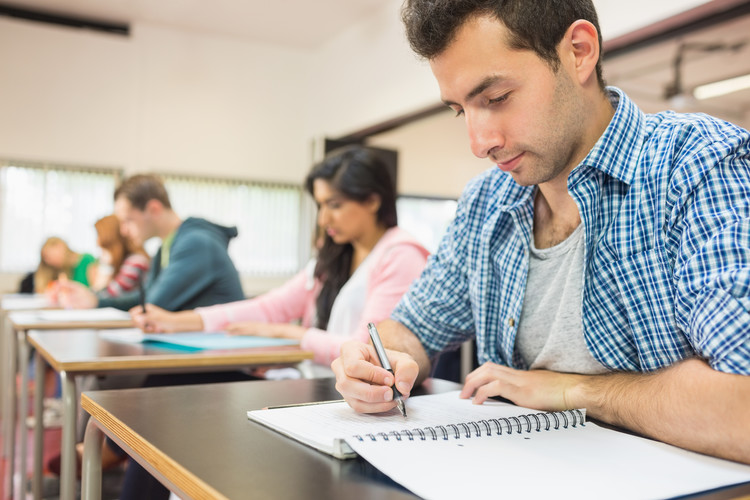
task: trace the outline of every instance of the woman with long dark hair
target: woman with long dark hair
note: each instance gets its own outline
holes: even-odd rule
[[[136,325],[149,332],[204,331],[227,330],[236,334],[269,336],[299,339],[303,349],[314,351],[314,361],[327,366],[338,356],[341,343],[352,338],[368,339],[366,324],[386,319],[410,284],[422,272],[428,251],[406,232],[398,228],[394,185],[385,163],[369,150],[354,146],[336,150],[312,168],[304,184],[318,206],[317,222],[323,236],[313,273],[303,270],[282,286],[257,298],[182,312],[168,312],[148,304],[146,313],[135,307],[131,312]]]

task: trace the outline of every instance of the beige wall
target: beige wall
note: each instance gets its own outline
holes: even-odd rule
[[[464,120],[460,117],[456,117],[454,112],[446,108],[444,112],[408,125],[372,137],[366,144],[399,151],[398,191],[403,194],[457,198],[468,180],[492,166],[489,160],[475,158],[470,150]]]
[[[0,18],[0,68],[4,68],[0,88],[0,158],[5,158],[118,167],[130,172],[152,170],[268,180],[299,182],[308,168],[308,147],[304,131],[304,97],[309,55],[305,52],[136,24],[129,37],[117,36]]]
[[[400,0],[385,0],[379,13],[339,34],[321,47],[297,50],[198,33],[190,33],[152,25],[134,24],[129,38],[0,17],[0,140],[0,157],[122,167],[131,172],[151,169],[233,177],[299,182],[309,166],[311,141],[327,135],[335,137],[439,103],[438,89],[427,65],[412,54],[404,38],[399,17]],[[596,0],[604,35],[608,39],[704,2],[700,0],[671,0],[646,4],[645,0],[634,0],[637,5],[613,0]]]

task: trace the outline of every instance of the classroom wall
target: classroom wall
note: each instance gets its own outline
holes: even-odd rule
[[[381,11],[339,34],[320,47],[298,50],[201,33],[190,33],[157,25],[134,24],[129,38],[0,17],[0,158],[124,168],[127,173],[149,170],[299,183],[309,168],[312,144],[325,136],[336,137],[438,104],[439,91],[426,63],[413,56],[404,38],[399,17],[401,0],[384,0]],[[462,121],[441,115],[374,138],[373,143],[401,149],[399,189],[406,194],[458,197],[466,181],[489,165],[470,156]],[[706,2],[699,0],[630,1],[595,0],[605,39],[613,38]],[[0,274],[0,291],[15,290],[18,276]],[[253,282],[245,287],[256,294],[272,284]]]
[[[457,198],[468,181],[486,169],[494,167],[489,160],[476,158],[470,151],[466,129],[463,118],[457,117],[454,112],[447,108],[444,112],[405,126],[373,136],[366,143],[370,145],[399,151],[399,162],[398,185],[399,192],[411,195]]]
[[[327,136],[338,137],[416,110],[420,110],[439,102],[438,88],[426,62],[418,59],[410,50],[404,36],[400,16],[400,6],[403,0],[383,0],[383,7],[377,14],[339,34],[312,54],[312,69],[309,82],[311,94],[309,113],[310,119],[308,132],[311,137]]]
[[[321,47],[298,50],[201,33],[190,33],[161,26],[134,23],[129,38],[0,17],[0,117],[0,157],[122,167],[129,172],[151,169],[190,173],[299,182],[309,166],[311,140],[327,135],[335,137],[439,103],[438,89],[427,65],[412,54],[404,38],[399,13],[402,0],[383,0],[383,8],[376,14],[342,32]],[[604,37],[611,38],[701,4],[706,0],[664,0],[660,2],[596,0]]]
[[[0,158],[118,167],[132,172],[149,170],[299,183],[308,167],[308,145],[304,137],[304,99],[294,98],[306,89],[301,83],[308,73],[308,52],[207,35],[183,32],[158,26],[135,24],[129,37],[0,18],[0,116]]]

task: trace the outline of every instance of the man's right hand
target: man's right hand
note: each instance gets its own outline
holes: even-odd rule
[[[342,344],[340,357],[334,360],[331,367],[336,376],[336,388],[355,411],[362,413],[378,413],[388,411],[396,406],[393,397],[392,386],[394,382],[394,375],[381,367],[373,346],[359,341],[349,341]],[[416,381],[419,371],[419,367],[417,363],[410,355],[396,351],[386,350],[389,361],[395,374],[395,379],[396,386],[404,398],[408,397]]]
[[[196,312],[192,311],[171,312],[152,304],[149,303],[145,304],[146,313],[140,305],[135,306],[129,310],[131,318],[136,326],[145,332],[150,333],[171,333],[185,331],[203,331],[203,324],[201,318]]]
[[[63,274],[58,279],[56,284],[50,294],[54,296],[53,302],[66,309],[88,309],[97,307],[98,300],[95,294],[89,289],[80,283],[70,280]]]

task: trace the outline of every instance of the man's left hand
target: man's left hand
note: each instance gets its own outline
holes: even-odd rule
[[[499,396],[510,400],[520,406],[549,411],[555,411],[573,408],[574,404],[571,397],[572,389],[586,377],[581,375],[560,373],[543,370],[519,370],[488,362],[467,375],[464,387],[461,393],[461,398],[469,398],[474,395],[473,403],[481,404],[490,397]]]

